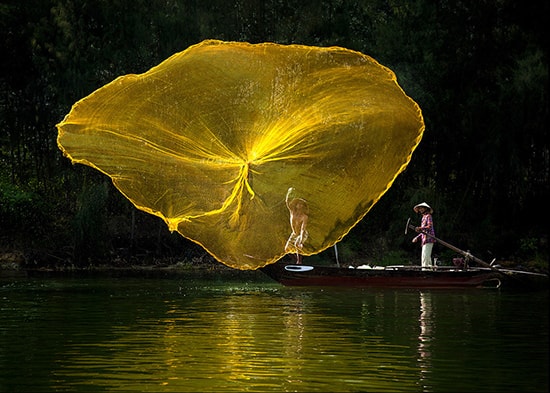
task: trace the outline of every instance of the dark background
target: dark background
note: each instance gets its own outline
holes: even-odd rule
[[[137,210],[114,188],[107,177],[88,167],[71,164],[56,147],[56,127],[74,103],[120,75],[145,72],[174,53],[206,39],[345,47],[370,55],[396,73],[400,85],[422,108],[427,130],[409,165],[381,200],[339,245],[340,259],[348,262],[369,260],[385,263],[418,263],[420,251],[404,233],[407,217],[415,217],[411,207],[424,200],[433,207],[437,236],[481,258],[525,265],[548,271],[549,151],[548,140],[548,37],[545,33],[548,16],[548,1],[477,0],[453,1],[415,0],[288,0],[146,0],[21,0],[0,2],[0,254],[19,254],[18,262],[24,266],[87,266],[108,262],[112,264],[149,264],[209,261],[204,251],[178,234],[171,234],[161,220]],[[453,256],[439,244],[433,252],[445,262]]]

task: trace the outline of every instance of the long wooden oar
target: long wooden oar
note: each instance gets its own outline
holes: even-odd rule
[[[428,233],[421,232],[433,239],[437,242],[450,249],[460,254],[465,257],[467,261],[472,260],[477,263],[493,270],[498,271],[498,269],[490,264],[474,256],[468,252],[460,249]],[[409,218],[405,229],[405,234],[408,234],[408,229],[413,229],[416,233],[416,228],[414,225],[410,224],[411,218]]]

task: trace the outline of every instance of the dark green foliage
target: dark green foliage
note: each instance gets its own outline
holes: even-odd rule
[[[6,231],[13,233],[23,234],[31,240],[35,237],[43,235],[41,224],[43,224],[47,215],[46,208],[47,204],[35,193],[29,190],[25,190],[10,183],[3,179],[0,179],[0,220]]]
[[[108,235],[106,229],[106,205],[108,194],[107,184],[104,181],[97,184],[84,184],[80,194],[77,199],[77,206],[72,225],[74,236],[74,252],[75,264],[79,266],[85,266],[94,261],[101,261],[101,259],[106,253]]]
[[[511,259],[548,262],[549,145],[547,140],[548,120],[548,37],[545,32],[548,2],[541,0],[523,3],[512,0],[447,1],[345,0],[236,0],[232,2],[217,0],[25,0],[0,3],[0,222],[0,248],[36,248],[67,263],[86,264],[119,257],[144,262],[157,258],[192,259],[200,253],[200,248],[177,235],[170,234],[161,220],[138,211],[108,183],[104,176],[85,166],[72,166],[57,148],[55,124],[68,112],[73,103],[120,75],[143,72],[175,53],[208,38],[238,41],[292,43],[327,46],[341,45],[370,55],[396,72],[400,85],[422,107],[427,130],[410,164],[384,196],[340,244],[343,259],[394,260],[402,256],[416,263],[419,251],[404,233],[406,219],[414,216],[412,205],[425,200],[434,207],[438,236],[485,259]],[[447,250],[436,247],[435,252],[450,260]]]

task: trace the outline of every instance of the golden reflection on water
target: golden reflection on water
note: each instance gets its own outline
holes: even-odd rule
[[[349,317],[357,302],[351,302],[352,310],[340,303],[340,311],[325,313],[315,299],[315,293],[285,297],[275,296],[268,292],[259,291],[196,299],[190,304],[176,299],[166,300],[162,303],[164,316],[149,318],[138,318],[132,326],[112,326],[113,340],[83,346],[78,344],[65,353],[56,377],[74,384],[78,380],[111,390],[218,391],[409,391],[418,389],[418,374],[413,359],[414,352],[405,345],[388,343],[380,334],[370,335],[367,331],[374,321],[371,315]],[[366,330],[364,335],[357,336],[357,323],[363,324]]]
[[[429,392],[447,391],[484,392],[546,391],[548,386],[548,296],[509,296],[493,291],[338,290],[285,288],[275,284],[237,285],[206,283],[200,287],[181,284],[176,280],[94,281],[44,281],[0,286],[2,299],[0,320],[0,391],[130,391],[217,392]]]

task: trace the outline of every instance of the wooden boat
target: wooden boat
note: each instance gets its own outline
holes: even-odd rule
[[[394,265],[382,267],[365,265],[357,267],[323,266],[314,266],[302,264],[289,264],[281,261],[261,268],[263,272],[276,281],[286,286],[328,286],[351,287],[422,288],[506,288],[529,290],[548,289],[548,274],[509,269],[504,269],[495,264],[495,260],[488,263],[434,236],[429,235],[437,242],[461,255],[457,262],[454,266],[437,266],[428,268],[417,266]],[[406,226],[405,235],[408,229],[415,230],[408,219]],[[475,263],[476,267],[470,267],[470,263]]]
[[[412,266],[396,265],[383,267],[367,265],[356,267],[319,266],[288,264],[281,261],[261,268],[264,273],[276,281],[286,286],[323,286],[379,288],[503,288],[528,289],[535,289],[548,288],[548,275],[544,274],[510,269],[495,269],[484,267],[470,267],[438,266],[434,268],[423,268],[419,266]]]

